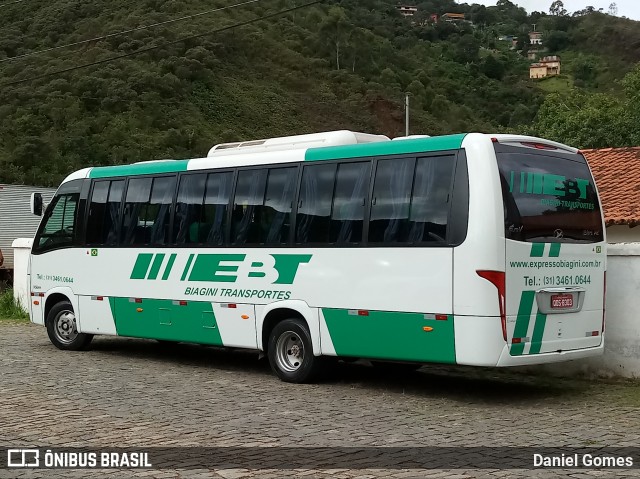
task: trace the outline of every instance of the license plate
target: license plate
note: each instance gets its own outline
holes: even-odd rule
[[[556,294],[551,296],[551,309],[568,309],[574,307],[574,298],[573,294]]]

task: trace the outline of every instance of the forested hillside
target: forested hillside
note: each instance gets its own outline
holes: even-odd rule
[[[203,0],[32,0],[0,5],[0,182],[55,185],[69,172],[90,165],[119,164],[161,158],[202,157],[214,143],[347,128],[396,136],[404,134],[404,93],[411,93],[411,133],[439,134],[469,131],[508,131],[536,133],[583,147],[640,143],[638,124],[640,72],[632,68],[640,59],[640,31],[638,23],[586,10],[579,15],[527,13],[507,0],[500,0],[497,7],[461,4],[446,0],[418,2],[419,12],[412,18],[404,18],[391,0],[348,0],[305,4],[304,0],[207,1]],[[526,39],[532,23],[548,37],[550,53],[566,57],[566,74],[551,81],[529,81]],[[430,14],[465,13],[469,23],[430,22]],[[516,34],[521,40],[516,50],[498,37]],[[600,135],[588,130],[589,126],[608,129]]]

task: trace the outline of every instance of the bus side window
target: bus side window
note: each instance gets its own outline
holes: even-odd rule
[[[415,159],[410,158],[403,159],[379,160],[375,176],[370,218],[368,239],[369,243],[394,243],[407,242],[410,225],[409,219],[411,202],[411,192],[413,183],[415,164]]]
[[[362,242],[365,206],[365,202],[369,188],[371,161],[358,163],[346,163],[338,165],[331,216],[329,242],[337,244],[350,244]]]
[[[171,207],[175,190],[176,176],[148,178],[136,178],[129,180],[125,204],[122,233],[122,245],[166,245],[169,241],[169,226]]]
[[[412,243],[423,242],[446,242],[450,192],[452,181],[453,169],[455,162],[453,156],[439,156],[418,158],[416,168],[411,202],[410,227],[407,240]]]
[[[148,231],[146,227],[146,211],[148,206],[150,195],[152,182],[152,178],[134,178],[129,180],[126,195],[121,233],[121,244],[126,245],[140,245],[149,243],[145,233]]]
[[[296,219],[296,231],[295,240],[296,244],[317,243],[327,243],[329,239],[330,220],[336,171],[336,164],[320,164],[318,165],[305,165],[303,172],[298,204],[298,209]]]
[[[267,168],[263,169],[239,170],[232,214],[232,226],[230,242],[235,245],[250,244],[258,244],[260,241],[260,207],[263,203],[265,191],[267,174]]]
[[[181,177],[176,204],[176,208],[174,222],[174,236],[176,244],[196,244],[201,242],[198,233],[201,228],[201,224],[203,220],[203,205],[207,175],[205,174],[189,174]]]
[[[175,193],[176,179],[175,175],[170,177],[162,177],[154,179],[151,193],[150,202],[147,212],[148,222],[151,222],[149,236],[151,245],[167,245],[170,241],[170,222],[173,199]]]
[[[264,203],[260,208],[260,215],[261,232],[260,243],[267,245],[281,245],[289,243],[289,235],[291,220],[292,203],[296,185],[298,168],[294,167],[289,167],[285,168],[273,168],[269,170],[266,192]]]
[[[107,180],[95,182],[90,201],[89,212],[86,229],[86,244],[91,245],[116,246],[118,237],[117,232],[120,221],[120,207],[124,185],[124,180],[117,180],[111,181]]]
[[[202,220],[197,228],[197,233],[192,231],[192,234],[197,234],[200,242],[215,246],[222,246],[225,241],[225,233],[227,226],[227,215],[232,188],[233,178],[233,171],[219,172],[209,174],[207,178]]]

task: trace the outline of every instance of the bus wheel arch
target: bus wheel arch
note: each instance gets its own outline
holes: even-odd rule
[[[70,303],[70,299],[67,295],[60,293],[53,293],[48,296],[46,300],[44,311],[44,317],[46,321],[52,308],[59,303],[66,302]]]
[[[262,349],[265,354],[268,354],[268,348],[269,338],[276,325],[281,322],[288,319],[297,319],[304,322],[309,329],[309,324],[303,314],[296,310],[286,307],[280,307],[270,311],[265,315],[262,327]]]
[[[71,350],[75,351],[85,349],[89,344],[93,338],[93,334],[86,334],[78,331],[76,314],[73,305],[65,295],[58,293],[52,295],[47,299],[46,306],[45,324],[49,338],[53,345],[62,350]]]

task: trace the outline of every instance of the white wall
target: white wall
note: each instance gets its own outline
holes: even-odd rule
[[[19,238],[13,241],[12,245],[14,256],[14,281],[13,285],[14,297],[21,305],[25,311],[28,311],[30,298],[30,294],[27,275],[29,258],[30,253],[33,242],[32,238]]]
[[[606,228],[607,242],[610,243],[625,243],[640,242],[640,227],[635,227],[631,228],[626,225],[615,225]]]
[[[633,378],[640,378],[640,242],[632,243],[608,244],[605,339],[605,350],[603,355],[599,357],[549,365],[535,368],[555,375],[570,376],[582,373],[592,376],[619,376]]]

